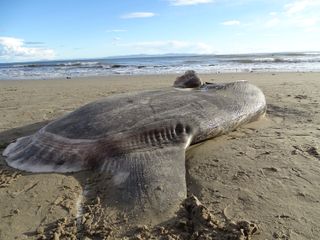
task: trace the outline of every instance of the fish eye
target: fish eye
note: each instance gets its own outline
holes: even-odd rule
[[[176,126],[175,131],[177,135],[181,135],[179,134],[183,133],[184,129],[183,125],[180,123],[179,122]]]

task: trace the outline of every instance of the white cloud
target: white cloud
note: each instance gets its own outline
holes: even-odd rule
[[[293,23],[294,22],[296,26],[304,28],[307,28],[316,26],[319,21],[319,17],[302,17],[304,18],[299,18],[293,19]]]
[[[131,12],[133,13],[129,13],[121,16],[121,18],[126,19],[141,18],[147,18],[155,16],[156,14],[152,12]]]
[[[300,12],[304,10],[309,7],[320,5],[320,0],[296,0],[291,3],[286,4],[285,7],[285,13],[290,15],[291,14],[295,14]]]
[[[209,45],[205,43],[201,42],[190,42],[174,40],[170,40],[166,41],[156,41],[138,42],[132,43],[118,44],[118,46],[123,47],[127,47],[132,50],[133,49],[137,52],[141,53],[142,52],[150,54],[174,53],[197,53],[206,54],[213,53],[213,48]]]
[[[223,22],[220,24],[228,26],[236,25],[240,25],[240,21],[236,20],[230,20],[228,21]]]
[[[306,31],[312,31],[317,28],[317,25],[319,25],[320,19],[319,13],[320,11],[320,0],[295,0],[283,6],[283,11],[276,14],[270,14],[272,17],[266,21],[265,26],[269,28],[276,27],[302,29]]]
[[[176,6],[191,5],[195,5],[199,4],[210,3],[214,1],[210,0],[169,0],[171,4],[171,5]]]
[[[55,57],[55,52],[51,49],[42,48],[38,47],[26,47],[23,39],[16,38],[10,37],[0,37],[0,59],[3,59],[11,61],[21,61],[47,59],[51,59]]]

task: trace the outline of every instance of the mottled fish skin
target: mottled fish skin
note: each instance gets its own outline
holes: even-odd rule
[[[65,116],[50,123],[31,136],[24,137],[9,145],[3,154],[6,158],[8,165],[18,169],[33,172],[73,172],[90,169],[100,172],[102,176],[113,176],[100,181],[100,188],[104,189],[106,202],[117,207],[123,208],[135,214],[143,209],[144,214],[149,211],[165,218],[176,211],[181,201],[185,198],[187,193],[185,175],[185,151],[188,146],[229,132],[244,124],[255,120],[265,113],[266,109],[265,97],[260,89],[244,80],[230,83],[203,85],[199,88],[193,89],[188,91],[177,88],[173,88],[124,94],[109,97],[86,105]]]

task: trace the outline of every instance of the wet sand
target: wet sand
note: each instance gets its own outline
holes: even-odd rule
[[[241,80],[246,79],[260,87],[266,95],[268,106],[267,116],[259,121],[240,128],[229,134],[192,147],[188,150],[186,159],[188,196],[195,195],[203,204],[196,217],[182,211],[172,218],[173,222],[160,227],[144,226],[136,226],[135,230],[128,233],[129,237],[144,238],[152,238],[182,239],[194,237],[201,232],[209,239],[214,235],[226,240],[231,236],[236,239],[246,239],[248,234],[237,234],[247,232],[245,223],[252,223],[252,239],[320,239],[320,233],[320,146],[319,142],[320,130],[320,73],[238,73],[236,74],[222,74],[200,75],[203,81],[215,82]],[[103,209],[99,204],[99,199],[87,203],[82,210],[84,215],[75,222],[75,218],[80,215],[79,208],[83,187],[89,181],[87,172],[68,174],[34,174],[18,171],[7,166],[2,156],[0,159],[0,239],[76,239],[77,231],[81,231],[81,239],[90,239],[117,238],[116,232],[126,228],[127,220],[125,214],[112,209]],[[31,134],[49,121],[67,113],[84,104],[114,94],[137,90],[161,88],[172,85],[176,75],[155,75],[153,76],[122,76],[69,79],[14,81],[0,81],[0,152],[9,143],[18,137]]]

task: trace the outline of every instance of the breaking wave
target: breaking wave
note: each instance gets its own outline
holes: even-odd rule
[[[265,71],[320,71],[320,52],[308,52],[304,53],[289,53],[267,54],[215,55],[185,55],[137,56],[113,58],[82,60],[29,62],[23,63],[0,63],[0,80],[21,79],[38,79],[61,78],[66,78],[84,76],[126,75],[149,74],[156,74],[181,73],[187,70],[192,69],[202,73],[238,72]]]

